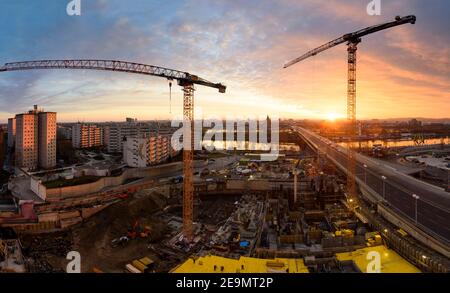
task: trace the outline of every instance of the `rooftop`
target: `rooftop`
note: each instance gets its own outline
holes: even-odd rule
[[[280,258],[272,259],[263,259],[247,257],[241,257],[238,259],[234,259],[217,256],[210,255],[196,258],[190,258],[185,262],[172,270],[171,273],[281,273],[308,273],[308,270],[302,259],[284,259]]]
[[[359,269],[363,272],[367,272],[367,266],[372,259],[367,260],[367,256],[369,252],[374,251],[379,253],[381,257],[381,273],[420,273],[421,271],[404,259],[394,251],[384,246],[376,246],[374,247],[369,247],[357,250],[352,252],[340,253],[336,254],[337,259],[340,261],[346,261],[350,260],[354,262]]]

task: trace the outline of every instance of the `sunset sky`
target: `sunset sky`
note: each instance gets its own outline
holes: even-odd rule
[[[227,94],[219,94],[216,90],[197,86],[195,102],[205,117],[223,117],[230,115],[245,117],[272,115],[289,118],[337,118],[346,116],[347,53],[345,44],[283,70],[283,64],[324,43],[351,31],[393,20],[396,15],[417,15],[416,25],[405,25],[366,37],[358,47],[357,92],[357,115],[358,119],[414,117],[443,118],[450,116],[450,0],[398,0],[382,1],[381,16],[368,16],[365,9],[370,0],[319,1],[315,0],[194,0],[190,1],[108,0],[82,0],[82,16],[67,16],[66,11],[67,0],[0,0],[0,64],[17,61],[45,59],[113,59],[157,65],[189,72],[214,82],[222,82],[228,86]],[[58,111],[58,121],[89,121],[122,120],[126,117],[135,117],[141,120],[170,118],[168,81],[160,78],[110,72],[45,70],[0,73],[0,122],[37,104],[50,111]],[[182,111],[182,92],[178,86],[173,86],[172,115],[180,115]]]

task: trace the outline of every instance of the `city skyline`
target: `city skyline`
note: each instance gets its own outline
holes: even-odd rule
[[[227,94],[221,97],[212,89],[197,87],[196,106],[212,117],[224,117],[224,113],[233,113],[244,117],[254,115],[277,115],[283,118],[308,119],[334,119],[346,117],[346,55],[344,45],[289,69],[281,69],[283,63],[335,37],[364,27],[393,19],[395,15],[417,14],[418,21],[415,26],[400,27],[365,38],[358,49],[357,119],[411,118],[415,117],[448,118],[447,110],[450,97],[450,54],[449,49],[450,37],[446,31],[450,24],[444,15],[450,4],[445,1],[399,1],[383,4],[381,16],[367,17],[364,1],[331,1],[324,3],[313,1],[283,1],[276,3],[246,1],[241,3],[177,1],[162,5],[155,2],[134,1],[133,5],[112,1],[83,1],[82,16],[71,17],[66,14],[64,0],[60,3],[9,1],[3,2],[1,31],[5,38],[1,63],[37,59],[82,58],[118,59],[168,67],[194,73],[211,80],[223,82],[228,86]],[[20,112],[30,104],[45,104],[47,108],[59,113],[59,122],[92,121],[120,121],[129,116],[144,120],[170,118],[168,82],[159,79],[124,74],[87,71],[37,71],[29,72],[5,73],[0,83],[5,90],[0,93],[0,122],[4,124],[13,113]],[[172,115],[181,115],[182,93],[177,85],[172,90]],[[17,16],[10,11],[21,11]]]

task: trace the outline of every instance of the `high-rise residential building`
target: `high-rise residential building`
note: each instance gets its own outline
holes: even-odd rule
[[[34,170],[40,167],[46,169],[56,167],[56,112],[45,112],[34,106],[33,110],[23,114],[17,114],[15,118],[16,130],[15,145],[16,167],[22,168],[30,170]]]
[[[72,127],[70,127],[58,125],[57,132],[57,136],[58,140],[72,140]]]
[[[124,149],[124,144],[128,136],[129,137],[138,137],[149,136],[153,134],[157,134],[171,136],[176,129],[170,128],[170,123],[163,124],[159,122],[138,122],[137,119],[133,119],[127,118],[126,122],[118,123],[114,123],[104,126],[104,139],[103,143],[106,147],[108,153],[122,153]]]
[[[129,122],[124,123],[116,123],[106,126],[105,127],[105,144],[109,153],[123,153],[123,148],[124,142],[127,137],[136,137],[144,135],[149,134],[155,130],[147,123]]]
[[[15,116],[16,122],[16,144],[15,153],[16,157],[15,161],[16,167],[28,169],[37,169],[38,163],[38,118],[36,114],[32,113],[27,113],[25,114],[19,114]]]
[[[72,126],[72,143],[73,147],[78,149],[85,148],[97,147],[103,145],[103,129],[95,125],[86,124],[82,123],[78,123]]]
[[[170,136],[155,134],[145,135],[138,137],[127,137],[124,143],[123,158],[126,164],[131,167],[145,167],[161,163],[167,160],[173,153],[170,143]]]
[[[52,168],[56,166],[56,140],[57,136],[56,131],[56,112],[39,112],[38,115],[38,159],[39,167],[46,169]]]
[[[7,136],[5,131],[3,130],[5,129],[0,128],[0,173],[3,168],[4,163],[6,155],[7,144],[6,139]]]
[[[15,143],[16,129],[16,119],[14,118],[9,118],[8,121],[8,147],[10,148],[14,147]]]

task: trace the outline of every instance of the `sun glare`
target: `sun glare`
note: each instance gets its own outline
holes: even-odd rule
[[[329,121],[333,121],[333,122],[342,117],[338,114],[333,112],[330,112],[326,114],[326,119]]]

